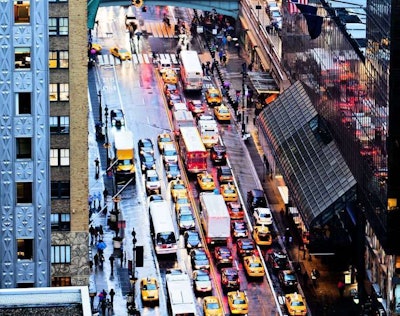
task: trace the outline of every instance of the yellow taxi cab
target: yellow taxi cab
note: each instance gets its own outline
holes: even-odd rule
[[[164,82],[164,83],[169,84],[177,84],[178,80],[178,76],[176,72],[172,69],[169,69],[162,73],[162,78]]]
[[[177,198],[176,202],[175,200],[175,209],[177,213],[181,207],[190,206],[191,206],[189,198],[187,195],[180,195]]]
[[[157,136],[157,140],[158,146],[160,152],[163,152],[163,149],[166,144],[173,144],[173,140],[171,135],[167,133],[162,133]]]
[[[296,293],[293,293],[285,295],[285,302],[289,315],[298,315],[305,316],[307,313],[307,309],[306,304],[304,299],[301,294]]]
[[[260,257],[254,255],[252,256],[247,256],[243,258],[243,264],[246,274],[250,277],[262,277],[265,275],[265,271],[261,261]]]
[[[215,189],[216,187],[214,180],[212,175],[211,175],[206,172],[202,172],[197,175],[197,181],[199,186],[202,191],[211,191]]]
[[[102,51],[102,46],[100,44],[96,43],[92,43],[90,46],[90,47],[91,50],[95,50],[97,52],[95,53],[100,53],[101,49]]]
[[[224,105],[219,105],[221,106],[216,106],[214,109],[214,114],[217,120],[220,121],[225,121],[229,122],[231,118],[231,116],[228,107],[227,107]]]
[[[222,184],[220,187],[220,193],[223,197],[226,202],[234,202],[238,201],[238,195],[237,190],[235,186],[229,183],[227,184]]]
[[[228,304],[230,311],[231,314],[238,315],[244,315],[248,314],[248,300],[246,294],[242,291],[233,291],[227,293]]]
[[[187,196],[188,194],[187,188],[186,187],[183,181],[178,179],[179,180],[173,180],[170,182],[170,186],[171,196],[174,202],[176,202],[178,198],[178,197]]]
[[[262,246],[268,246],[272,244],[272,237],[271,233],[269,229],[266,225],[256,225],[253,230],[253,238],[257,245]]]
[[[115,46],[110,49],[110,53],[115,57],[120,59],[122,61],[127,60],[131,60],[131,52],[124,48],[120,48]]]
[[[222,309],[222,305],[218,297],[214,296],[205,296],[203,300],[203,306],[204,316],[223,316],[224,314]]]
[[[159,299],[159,288],[157,280],[154,278],[147,277],[149,278],[145,278],[141,279],[140,286],[141,296],[143,303],[158,303]]]
[[[222,96],[219,90],[215,88],[208,88],[205,93],[206,101],[210,106],[218,105],[221,104],[222,100]]]

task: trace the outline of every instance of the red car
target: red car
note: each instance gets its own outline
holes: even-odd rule
[[[204,113],[206,109],[206,105],[200,100],[188,100],[187,102],[187,106],[189,110],[195,114],[197,114]]]
[[[244,217],[244,212],[242,207],[240,203],[238,202],[228,202],[227,205],[228,211],[232,220],[242,220]]]

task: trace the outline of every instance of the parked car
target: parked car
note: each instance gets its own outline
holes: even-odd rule
[[[160,194],[161,192],[161,183],[160,179],[156,170],[152,169],[150,170],[146,170],[145,180],[145,184],[146,190],[147,195],[156,194]]]
[[[289,269],[290,270],[281,270],[278,275],[278,278],[283,289],[284,288],[286,290],[293,290],[297,289],[298,282],[297,279],[296,275],[294,271]]]
[[[247,192],[247,201],[249,210],[254,211],[255,208],[258,207],[264,207],[264,208],[268,207],[265,197],[264,191],[259,189],[253,189]]]
[[[288,258],[286,254],[280,251],[274,251],[268,254],[268,262],[274,270],[278,271],[281,270],[289,269],[289,262]]]
[[[113,126],[114,126],[118,128],[125,125],[124,116],[124,114],[122,110],[120,109],[113,109],[115,110],[111,110],[110,114],[112,127]]]
[[[272,225],[273,219],[271,211],[269,208],[257,207],[256,209],[255,207],[253,214],[256,225]]]

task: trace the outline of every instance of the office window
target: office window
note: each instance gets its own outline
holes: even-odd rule
[[[57,68],[58,62],[57,58],[58,52],[56,51],[49,51],[49,68]]]
[[[59,68],[68,68],[69,66],[69,52],[67,51],[60,51],[59,54]]]
[[[52,181],[51,184],[51,198],[54,199],[65,199],[70,198],[70,184],[69,182],[57,181]]]
[[[30,21],[30,1],[14,1],[14,23],[29,23]]]
[[[50,149],[50,166],[69,166],[70,162],[70,158],[69,153],[70,155],[70,150],[68,149]]]
[[[49,119],[50,131],[51,134],[68,134],[69,132],[69,117],[67,116],[62,116],[56,117],[58,116],[54,117],[50,117]]]
[[[31,93],[29,92],[20,92],[15,94],[16,114],[19,115],[27,114],[31,114]]]
[[[69,55],[68,51],[49,51],[49,68],[68,68],[69,66]]]
[[[67,245],[61,245],[59,246],[51,246],[51,263],[70,263],[71,261],[71,247]]]
[[[71,277],[52,277],[52,279],[51,286],[54,287],[69,286],[73,285],[71,283]]]
[[[19,203],[32,203],[33,199],[32,194],[32,183],[30,182],[16,182],[16,194],[17,194],[16,198],[16,202]]]
[[[70,229],[70,214],[68,213],[61,213],[57,214],[51,214],[51,229],[54,230],[69,231]]]
[[[33,260],[33,239],[17,239],[17,254],[18,260]]]
[[[15,68],[18,69],[22,68],[25,69],[29,69],[31,66],[31,51],[29,47],[18,47],[14,49],[15,59]]]
[[[68,18],[64,18],[60,17],[61,18],[49,18],[49,35],[51,36],[64,35],[68,35]]]
[[[49,84],[49,95],[50,101],[69,101],[69,84],[67,83],[51,83],[53,84]]]
[[[16,138],[16,159],[31,159],[32,157],[32,139],[30,138]]]

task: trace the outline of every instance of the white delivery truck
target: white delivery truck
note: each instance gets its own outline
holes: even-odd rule
[[[218,127],[217,123],[215,119],[205,120],[200,119],[198,122],[198,129],[202,140],[206,148],[210,148],[217,144],[219,139],[219,134]]]
[[[226,244],[230,236],[230,216],[225,202],[222,196],[223,195],[206,192],[202,192],[200,195],[200,213],[201,221],[204,231],[206,238],[206,242],[211,245],[219,243]]]

